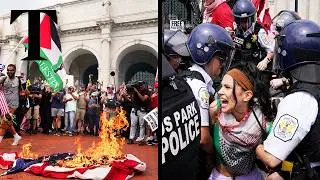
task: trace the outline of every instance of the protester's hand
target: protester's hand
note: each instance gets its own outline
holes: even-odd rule
[[[267,176],[266,180],[285,180],[276,172],[273,173]]]
[[[283,80],[282,78],[278,78],[276,79],[272,79],[270,82],[270,86],[274,89],[276,89],[283,85],[284,85]]]
[[[230,27],[225,27],[225,28],[233,39],[235,35],[235,31],[232,31],[234,30]]]
[[[261,61],[258,63],[257,68],[262,71],[266,69],[268,64],[270,61],[267,57],[265,58]]]

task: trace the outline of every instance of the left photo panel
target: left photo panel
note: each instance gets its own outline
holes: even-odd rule
[[[158,138],[156,134],[158,128],[158,22],[158,0],[49,0],[45,1],[35,0],[12,0],[1,3],[0,11],[0,179],[102,179],[127,180],[158,179]]]

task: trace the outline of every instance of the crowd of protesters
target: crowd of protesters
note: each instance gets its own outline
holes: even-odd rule
[[[10,63],[7,67],[7,74],[1,74],[0,81],[1,86],[0,93],[0,108],[1,112],[0,135],[0,143],[8,130],[7,136],[14,135],[13,145],[17,145],[22,135],[31,135],[41,133],[48,135],[61,136],[66,136],[87,135],[98,136],[100,128],[100,117],[103,111],[107,112],[106,120],[116,116],[120,107],[125,111],[129,126],[126,130],[121,131],[120,136],[125,137],[128,141],[128,145],[137,142],[140,146],[145,144],[152,145],[156,144],[156,139],[150,131],[147,124],[143,118],[148,112],[157,107],[157,83],[148,87],[146,83],[142,81],[131,83],[127,85],[123,84],[117,89],[111,84],[106,87],[106,89],[101,89],[101,85],[97,82],[91,82],[86,86],[75,87],[69,86],[57,92],[53,92],[48,83],[37,78],[27,86],[23,76],[15,76],[16,72],[16,66]],[[1,72],[4,70],[5,66],[1,64]]]

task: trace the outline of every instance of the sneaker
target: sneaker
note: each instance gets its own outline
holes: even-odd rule
[[[133,140],[132,139],[128,139],[127,144],[133,144]]]
[[[153,142],[153,145],[158,145],[158,141],[157,140],[153,140],[152,144]]]
[[[153,140],[147,140],[147,143],[146,144],[150,146],[154,145],[153,142]]]
[[[140,142],[141,141],[145,139],[143,138],[138,137],[136,140],[136,142]]]
[[[12,144],[13,146],[17,146],[19,141],[23,138],[21,136],[17,136],[19,137],[14,138],[14,140]]]
[[[147,137],[147,139],[146,142],[147,140],[147,145],[153,145],[153,137]]]

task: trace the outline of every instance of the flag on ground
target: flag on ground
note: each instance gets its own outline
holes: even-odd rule
[[[134,173],[143,173],[146,169],[146,164],[133,155],[129,154],[125,155],[125,160],[117,160],[112,162],[111,165],[105,166],[94,166],[78,168],[69,168],[58,166],[55,161],[59,160],[72,157],[73,154],[69,153],[64,153],[54,154],[50,156],[42,157],[35,160],[30,159],[18,158],[16,154],[8,153],[3,153],[0,157],[7,156],[2,162],[0,158],[0,166],[10,163],[12,167],[6,172],[1,175],[16,173],[22,171],[27,172],[46,177],[64,179],[68,178],[91,179],[111,179],[124,180],[132,178],[134,175]]]

